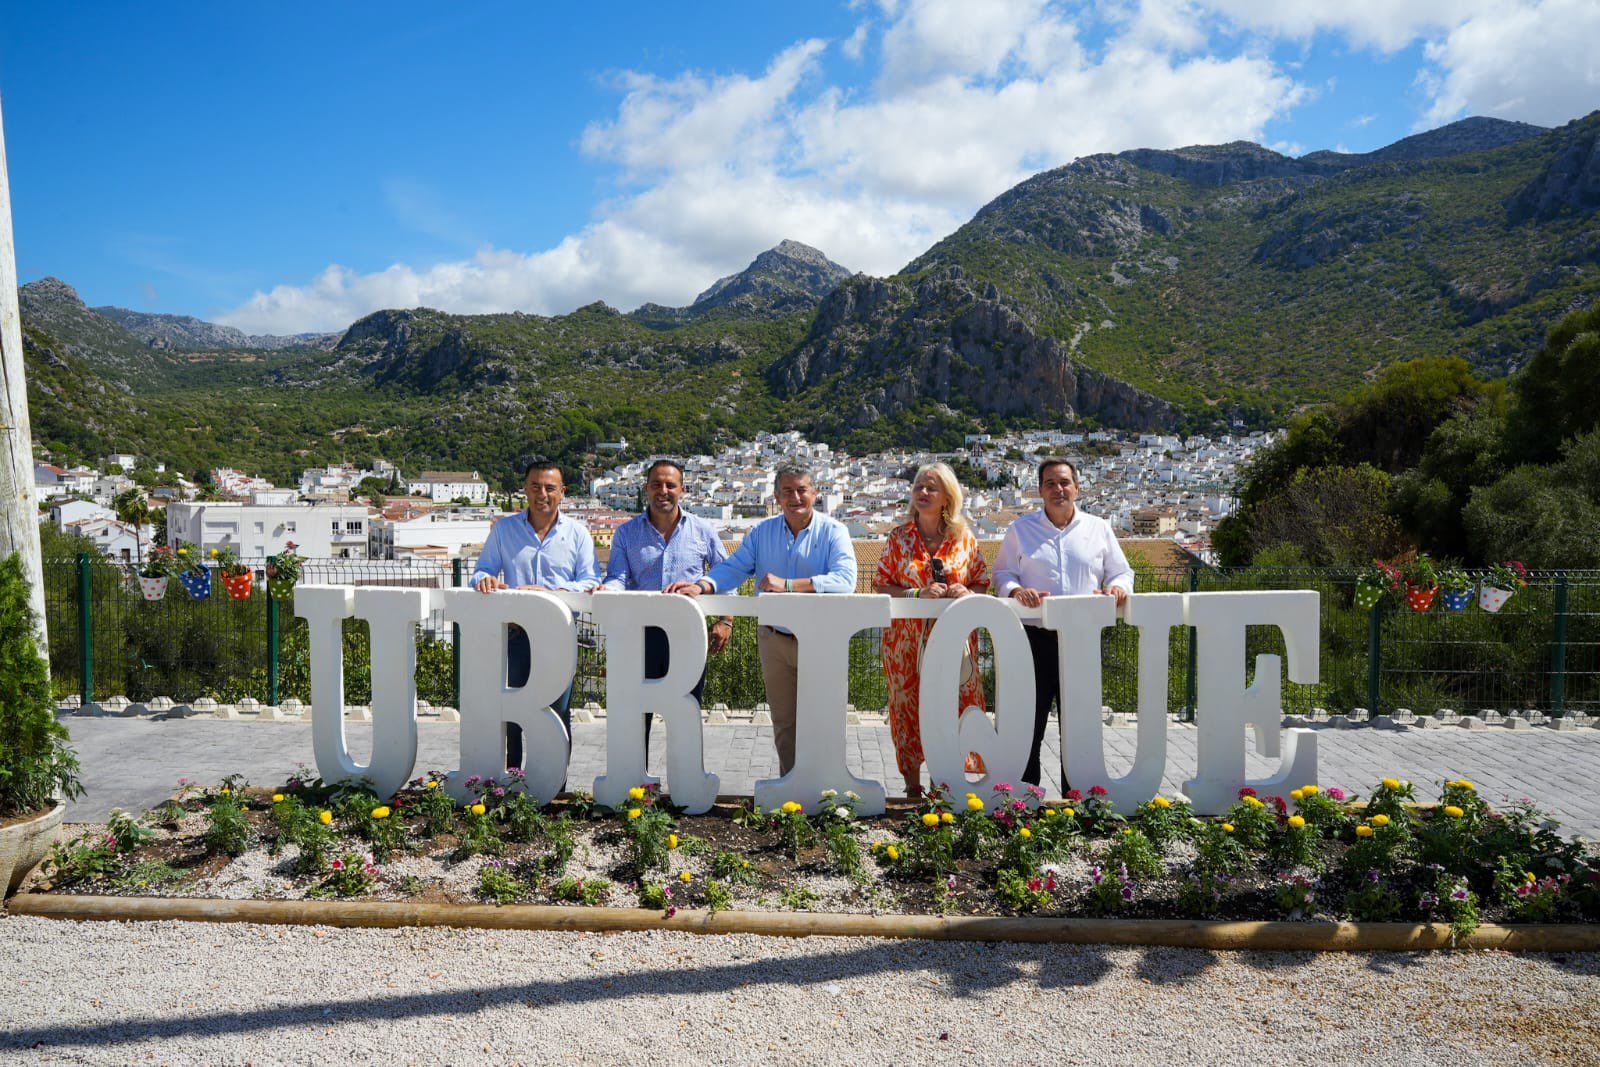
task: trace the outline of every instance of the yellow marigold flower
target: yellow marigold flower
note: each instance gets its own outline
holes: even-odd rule
[[[1381,828],[1387,826],[1390,821],[1390,817],[1383,813],[1379,813],[1371,817],[1370,821],[1373,826]]]
[[[946,824],[954,822],[954,814],[948,811],[939,813],[939,821]]]
[[[679,848],[679,837],[675,834],[669,834],[667,838],[667,843],[669,850]]]
[[[1382,779],[1382,785],[1386,788],[1392,790],[1397,790],[1401,788],[1401,783],[1398,779],[1390,777]]]
[[[1031,838],[1031,830],[1027,827],[1023,827],[1019,829],[1018,833],[1021,838],[1026,839]]]
[[[1075,810],[1069,807],[1061,809],[1061,814],[1067,817],[1075,817]]]
[[[331,824],[333,817],[331,811],[324,810],[319,813],[319,820],[323,825],[327,825]]]
[[[693,875],[688,871],[683,871],[680,875],[680,880],[685,883],[692,881]]]
[[[1302,792],[1307,796],[1313,796],[1318,794],[1320,790],[1318,786],[1314,784],[1310,784],[1302,787]]]
[[[968,791],[965,795],[965,799],[972,799],[978,796],[975,792]]]
[[[1537,883],[1537,878],[1533,872],[1525,872],[1525,881],[1528,883]]]
[[[433,790],[438,788],[439,782],[436,780],[429,780],[425,785],[426,790]]]
[[[1462,779],[1456,783],[1458,786],[1469,791],[1475,791],[1475,785],[1469,780]]]
[[[283,794],[279,793],[275,793],[272,797],[272,803],[281,803],[285,798]]]
[[[1302,828],[1307,824],[1303,816],[1295,815],[1289,818],[1287,822],[1290,828],[1298,829]]]
[[[1234,833],[1234,826],[1230,823],[1221,823],[1221,829],[1226,833]]]
[[[209,551],[209,556],[215,558],[218,554],[218,550],[214,548]]]
[[[1262,801],[1257,797],[1248,795],[1243,798],[1247,805],[1256,808],[1261,808],[1265,806],[1263,801]]]
[[[975,796],[969,796],[967,800],[967,806],[970,811],[982,811],[984,808],[984,802],[979,798]]]
[[[375,820],[379,820],[388,817],[390,813],[389,807],[385,806],[378,806],[371,810],[371,817]]]
[[[895,845],[889,845],[886,850],[887,856],[892,861],[897,861],[899,857],[899,851]]]
[[[641,808],[631,808],[627,813],[627,818],[630,820],[638,819],[642,814]],[[481,805],[476,805],[474,809],[481,808]]]
[[[1289,798],[1297,802],[1303,799],[1305,795],[1302,789],[1295,789],[1290,792]]]
[[[1124,828],[1123,832],[1125,836],[1131,836],[1135,830],[1131,828]]]
[[[1448,805],[1443,810],[1445,815],[1452,818],[1459,818],[1464,816],[1464,811],[1460,807],[1453,805]]]
[[[231,795],[231,789],[227,787],[220,788],[220,794],[224,796]]]
[[[486,812],[486,807],[482,802],[472,804],[470,810],[475,815],[484,815]]]
[[[1356,836],[1363,838],[1372,836],[1374,832],[1373,827],[1362,823],[1355,828]]]
[[[179,555],[188,555],[188,548],[180,548],[177,553]]]
[[[803,811],[803,805],[793,801],[789,801],[784,803],[781,807],[782,812],[788,814],[793,814]]]
[[[1050,807],[1044,807],[1040,809],[1043,817],[1054,817],[1057,813],[1057,809]]]
[[[635,801],[639,801],[643,799],[645,795],[643,787],[635,786],[628,791],[628,797]]]
[[[1159,809],[1166,809],[1170,808],[1171,804],[1170,800],[1162,796],[1158,796],[1152,799],[1152,805]]]
[[[880,841],[874,841],[872,844],[872,851],[876,852],[882,849],[884,843]]]
[[[928,812],[921,815],[921,821],[923,825],[930,828],[937,827],[940,821],[937,813]]]

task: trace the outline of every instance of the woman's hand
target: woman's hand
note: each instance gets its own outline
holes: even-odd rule
[[[949,588],[946,583],[936,582],[925,587],[922,592],[921,597],[929,599],[939,599],[946,596]]]
[[[945,594],[946,598],[960,598],[969,595],[970,591],[963,583],[948,583]]]

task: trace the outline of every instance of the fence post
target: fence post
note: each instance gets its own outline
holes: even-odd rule
[[[1568,576],[1563,572],[1557,576],[1554,595],[1551,664],[1551,716],[1556,717],[1564,716],[1568,601]]]
[[[86,706],[93,702],[93,658],[92,635],[91,575],[89,554],[85,552],[77,556],[79,635],[80,696],[82,705]]]
[[[278,604],[272,590],[272,584],[269,579],[266,584],[267,600],[266,620],[267,630],[267,705],[278,706],[279,699],[279,627]]]
[[[1368,690],[1368,702],[1371,716],[1376,717],[1381,712],[1381,653],[1382,627],[1380,611],[1382,606],[1381,601],[1369,610]]]
[[[454,704],[458,711],[460,707],[461,675],[460,624],[452,623],[452,648]],[[463,569],[461,557],[452,559],[452,585],[459,588],[463,583]]]
[[[1185,721],[1194,721],[1196,716],[1197,692],[1197,637],[1194,627],[1186,627],[1187,635],[1187,656],[1185,686]],[[1198,591],[1200,571],[1198,563],[1192,562],[1187,567],[1187,591],[1192,592]]]

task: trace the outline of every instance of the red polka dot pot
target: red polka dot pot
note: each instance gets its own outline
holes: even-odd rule
[[[248,572],[237,575],[222,575],[223,586],[232,599],[242,601],[250,598],[253,589],[254,577],[252,573]]]
[[[1419,613],[1426,613],[1431,609],[1438,592],[1438,586],[1429,586],[1423,587],[1407,583],[1406,589],[1406,599],[1408,604],[1413,611]]]

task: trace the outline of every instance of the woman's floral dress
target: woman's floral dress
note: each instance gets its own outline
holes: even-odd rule
[[[889,720],[900,772],[909,786],[919,782],[924,755],[920,734],[920,658],[930,620],[906,619],[893,621],[883,639],[883,664],[887,683]],[[876,572],[875,584],[923,588],[932,582],[931,559],[914,519],[892,530]],[[970,528],[957,536],[947,536],[934,555],[944,562],[946,583],[960,583],[975,593],[986,592],[990,581],[986,564]],[[959,707],[985,707],[982,676],[975,670],[961,687]],[[982,773],[981,759],[969,754],[967,770]],[[976,660],[977,634],[970,637],[969,654]]]

